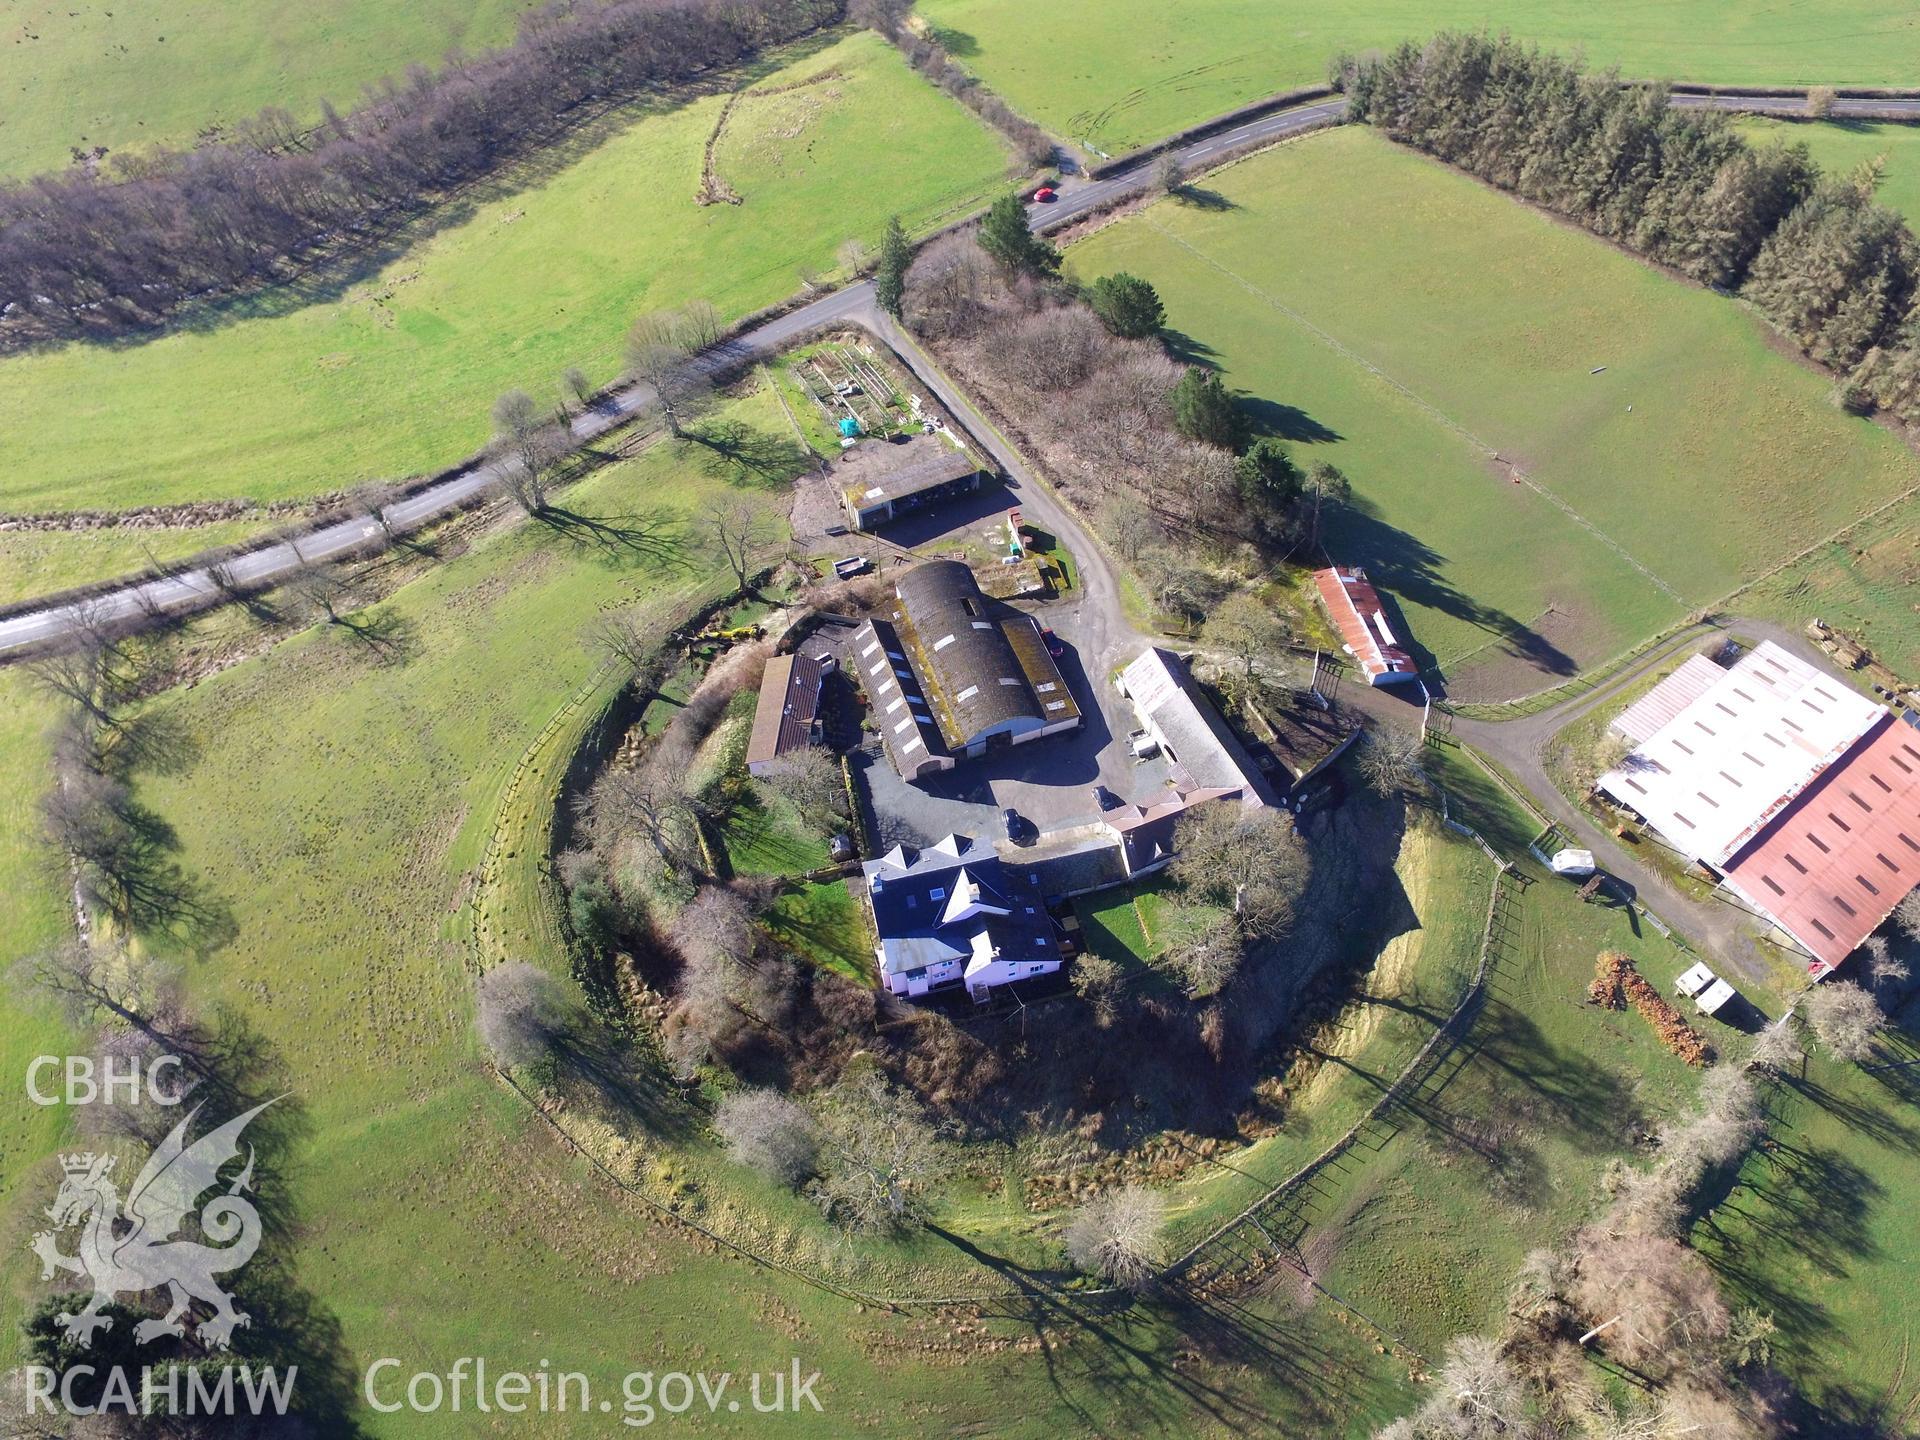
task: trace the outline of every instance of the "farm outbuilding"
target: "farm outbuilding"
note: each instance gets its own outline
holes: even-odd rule
[[[1417,680],[1419,667],[1388,620],[1383,602],[1362,568],[1331,566],[1314,572],[1317,591],[1347,651],[1354,659],[1369,684],[1376,686]]]
[[[1920,737],[1883,707],[1772,642],[1764,642],[1684,704],[1596,788],[1640,817],[1689,860],[1701,865],[1808,954],[1813,978],[1823,978],[1857,948],[1920,881]]]
[[[894,440],[864,439],[844,451],[834,477],[850,525],[854,530],[869,531],[906,513],[927,509],[979,488],[982,466],[972,452],[940,434],[921,434]]]
[[[1147,733],[1176,764],[1183,788],[1237,794],[1251,804],[1272,804],[1273,796],[1255,763],[1212,705],[1195,689],[1184,661],[1170,651],[1152,646],[1127,665],[1118,676],[1118,688],[1132,703]]]
[[[897,607],[891,619],[870,621],[854,635],[855,664],[895,767],[906,778],[951,767],[959,760],[1077,728],[1082,722],[1081,710],[1048,650],[1037,620],[987,597],[965,563],[935,559],[907,571],[896,584]]]
[[[778,770],[782,758],[818,742],[821,737],[820,703],[824,679],[836,665],[831,656],[794,654],[777,656],[767,664],[762,680],[746,754],[748,772],[760,777]]]

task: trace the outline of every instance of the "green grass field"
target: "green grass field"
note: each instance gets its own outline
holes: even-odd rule
[[[1828,381],[1782,356],[1750,312],[1686,285],[1361,129],[1347,128],[1278,148],[1208,176],[1197,202],[1160,202],[1072,247],[1069,265],[1081,278],[1123,269],[1150,278],[1165,300],[1176,342],[1221,367],[1270,429],[1295,438],[1299,458],[1333,460],[1354,480],[1358,503],[1329,537],[1335,558],[1368,566],[1402,608],[1415,644],[1442,669],[1458,699],[1508,698],[1607,660],[1920,481],[1920,462],[1892,435],[1831,406]]]
[[[1920,1003],[1911,1000],[1864,1067],[1815,1056],[1804,1078],[1790,1077],[1775,1090],[1775,1149],[1753,1156],[1708,1218],[1696,1226],[1691,1242],[1710,1257],[1728,1293],[1775,1316],[1783,1334],[1777,1363],[1837,1416],[1878,1420],[1878,1433],[1910,1435],[1920,1411],[1920,1379],[1914,1372],[1912,1346],[1920,1321],[1920,1298],[1910,1281],[1920,1255],[1910,1200],[1920,1186],[1920,1090],[1914,1065],[1920,1058]]]
[[[208,549],[238,542],[262,530],[264,521],[226,521],[190,528],[133,529],[125,528],[85,531],[0,531],[0,605],[146,569],[151,559],[167,565]]]
[[[1046,1355],[1015,1344],[1031,1327],[999,1323],[959,1333],[957,1315],[887,1316],[694,1245],[554,1142],[530,1113],[486,1075],[470,1030],[470,947],[557,963],[532,916],[525,873],[536,864],[538,796],[556,775],[551,741],[593,710],[592,662],[577,639],[598,608],[627,603],[664,618],[718,583],[698,548],[593,543],[523,521],[485,528],[469,547],[383,602],[410,630],[413,659],[377,666],[326,630],[310,630],[155,704],[197,741],[187,769],[142,780],[142,797],[179,828],[181,861],[199,895],[231,912],[237,938],[184,970],[197,1009],[253,1040],[275,1080],[293,1092],[297,1154],[277,1198],[299,1222],[293,1293],[254,1295],[260,1307],[309,1304],[338,1335],[310,1353],[339,1362],[356,1389],[360,1366],[378,1355],[439,1369],[461,1354],[585,1370],[604,1395],[632,1368],[770,1369],[796,1354],[825,1373],[826,1417],[792,1422],[797,1434],[910,1433],[987,1424],[1008,1435],[1052,1435],[1066,1410],[1092,1428],[1188,1435],[1222,1404],[1238,1415],[1291,1414],[1357,1434],[1405,1401],[1392,1364],[1324,1319],[1255,1336],[1277,1368],[1250,1370],[1238,1351],[1173,1357],[1188,1340],[1154,1311],[1053,1336]],[[690,1134],[683,1104],[641,1098],[642,1124],[605,1153],[697,1216],[729,1228],[746,1206],[760,1235],[817,1248],[820,1220],[806,1203],[742,1181]],[[47,775],[38,736],[47,712],[9,689],[0,789],[11,848],[0,853],[9,901],[5,962],[59,931],[58,881],[33,869],[31,806]],[[731,484],[662,444],[565,492],[565,509],[615,527],[634,513],[684,515]],[[16,1314],[43,1291],[22,1249],[44,1187],[24,1181],[57,1144],[60,1112],[31,1110],[17,1098],[0,1105],[9,1168],[4,1289]],[[880,1284],[936,1277],[1003,1291],[1007,1282],[928,1231],[901,1248],[815,1257]],[[63,1048],[57,1026],[10,998],[0,1003],[0,1061]],[[445,1434],[445,1417],[376,1416],[359,1409],[371,1435]],[[765,391],[731,403],[726,418],[771,428],[780,412]],[[1038,1222],[1007,1226],[1000,1233],[1034,1259],[1058,1253]],[[606,1433],[596,1417],[546,1420],[539,1434]],[[1307,1363],[1331,1367],[1306,1382],[1285,1378]]]
[[[1804,144],[1823,171],[1842,176],[1878,159],[1884,164],[1877,200],[1904,215],[1912,225],[1920,225],[1920,125],[1856,120],[1805,122],[1748,117],[1737,122],[1737,129],[1755,144]]]
[[[362,85],[403,72],[412,61],[436,65],[451,46],[475,51],[510,41],[523,0],[418,0],[401,6],[373,0],[200,0],[162,7],[112,5],[106,0],[80,0],[80,4],[24,3],[9,7],[0,23],[0,93],[8,96],[0,131],[0,171],[23,174],[65,166],[71,150],[190,143],[203,128],[242,120],[269,104],[283,106],[303,120],[317,119],[322,97],[344,107],[358,98]]]
[[[733,318],[800,289],[800,270],[832,271],[838,246],[853,236],[875,243],[891,211],[920,226],[966,209],[993,190],[1007,163],[1004,148],[960,106],[926,85],[875,35],[859,32],[793,52],[749,78],[768,86],[832,73],[822,85],[737,104],[718,148],[718,169],[744,203],[696,205],[704,144],[724,102],[716,95],[630,121],[589,151],[486,202],[337,295],[301,300],[279,291],[157,340],[120,347],[71,345],[0,362],[0,425],[10,436],[11,465],[0,483],[0,511],[29,512],[240,496],[268,499],[320,494],[373,478],[397,478],[447,465],[486,441],[492,400],[511,386],[556,399],[560,373],[578,364],[599,384],[618,372],[623,336],[637,312],[703,297]],[[886,184],[868,183],[885,161]]]
[[[1595,66],[1618,65],[1627,76],[1737,83],[1910,85],[1920,57],[1920,23],[1896,0],[1841,0],[1819,7],[1755,7],[1730,0],[1641,1],[1601,7],[1556,0],[1366,0],[1321,7],[1298,0],[1199,0],[1173,7],[1135,0],[1021,6],[1002,0],[924,0],[918,8],[961,62],[1018,108],[1057,133],[1115,154],[1264,95],[1324,80],[1329,58],[1340,52],[1384,48],[1447,28],[1506,30],[1549,49],[1581,49]]]

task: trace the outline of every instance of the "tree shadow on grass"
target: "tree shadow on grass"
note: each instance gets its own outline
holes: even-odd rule
[[[1884,1188],[1862,1167],[1830,1147],[1798,1146],[1781,1139],[1768,1142],[1726,1183],[1725,1196],[1704,1212],[1703,1220],[1719,1238],[1738,1249],[1743,1242],[1727,1239],[1730,1228],[1750,1230],[1767,1252],[1792,1255],[1836,1279],[1845,1279],[1856,1264],[1873,1261],[1881,1251],[1870,1229],[1872,1213],[1885,1196]],[[1732,1216],[1740,1220],[1738,1228],[1731,1225]]]
[[[1240,396],[1238,400],[1239,407],[1248,418],[1257,435],[1298,443],[1333,443],[1344,438],[1340,433],[1324,425],[1297,407],[1257,396]]]
[[[699,451],[702,472],[731,483],[772,490],[784,489],[800,475],[814,468],[815,457],[790,437],[783,437],[738,421],[715,421],[687,429],[680,439],[681,452]]]
[[[1843,1095],[1811,1079],[1788,1075],[1781,1081],[1797,1094],[1819,1106],[1854,1131],[1890,1148],[1912,1151],[1920,1148],[1920,1129],[1884,1108]]]
[[[299,1153],[313,1141],[312,1123],[273,1047],[242,1013],[226,1007],[182,1042],[200,1081],[177,1109],[139,1104],[116,1116],[124,1133],[154,1146],[182,1123],[188,1145],[251,1109],[264,1106],[239,1135],[238,1154],[220,1164],[217,1180],[194,1196],[175,1238],[209,1243],[216,1255],[233,1244],[219,1244],[203,1231],[199,1217],[220,1193],[242,1193],[258,1214],[259,1244],[242,1266],[212,1269],[244,1321],[233,1330],[230,1350],[216,1351],[201,1327],[212,1318],[213,1306],[196,1301],[183,1317],[184,1335],[155,1334],[119,1362],[131,1367],[151,1367],[162,1398],[169,1367],[249,1366],[256,1376],[270,1366],[282,1377],[292,1375],[288,1426],[236,1422],[218,1427],[222,1435],[311,1434],[356,1437],[363,1433],[355,1416],[358,1388],[337,1317],[300,1282],[297,1250],[305,1228],[297,1197],[303,1177]],[[124,1294],[108,1336],[115,1358],[133,1342],[133,1326],[160,1317],[169,1301],[165,1287]],[[43,1340],[35,1345],[38,1357],[62,1370],[77,1364],[102,1364],[94,1352],[46,1347]],[[203,1433],[142,1426],[139,1433]],[[244,1173],[249,1177],[243,1192],[236,1183]]]
[[[1164,327],[1160,335],[1171,357],[1180,364],[1215,371],[1219,370],[1218,351],[1206,342],[1176,328]]]
[[[1237,203],[1217,190],[1189,184],[1173,190],[1169,197],[1180,206],[1208,212],[1224,212],[1240,208]]]
[[[1425,670],[1437,671],[1436,659],[1401,616],[1392,613],[1401,599],[1460,619],[1489,634],[1500,649],[1548,676],[1567,677],[1577,673],[1578,662],[1522,621],[1461,591],[1442,572],[1449,558],[1413,535],[1388,523],[1372,503],[1357,495],[1334,513],[1329,524],[1330,548],[1342,563],[1362,563],[1382,593],[1391,620],[1400,620],[1398,634]]]
[[[166,776],[179,776],[192,767],[202,751],[200,739],[172,708],[147,708],[116,722],[106,757],[111,772],[123,778],[137,771]]]
[[[534,518],[552,532],[570,541],[576,549],[616,562],[643,561],[661,565],[690,568],[684,526],[671,516],[638,514],[595,516],[548,504],[535,513]]]
[[[120,811],[124,826],[122,842],[94,858],[87,871],[86,888],[94,899],[128,927],[159,948],[203,959],[228,945],[239,931],[230,907],[177,861],[178,833],[158,812],[131,802]]]
[[[350,645],[379,665],[401,667],[416,657],[420,649],[416,628],[411,620],[387,606],[335,617],[330,627]]]
[[[1269,1430],[1273,1419],[1264,1407],[1214,1381],[1213,1370],[1257,1371],[1293,1389],[1320,1414],[1333,1404],[1341,1368],[1330,1351],[1291,1328],[1280,1327],[1235,1301],[1199,1301],[1179,1292],[1156,1296],[1152,1304],[1122,1298],[1070,1297],[1054,1288],[1072,1272],[1032,1270],[988,1252],[961,1235],[929,1221],[927,1231],[1015,1286],[1015,1295],[982,1305],[982,1314],[1030,1325],[1040,1349],[1035,1360],[1062,1406],[1092,1432],[1104,1429],[1082,1396],[1098,1395],[1106,1407],[1125,1406],[1134,1433],[1189,1433],[1212,1426],[1237,1434]],[[1199,1347],[1214,1366],[1173,1365],[1153,1341],[1162,1325]],[[1061,1334],[1074,1336],[1071,1346],[1059,1343]]]
[[[694,1138],[699,1128],[687,1103],[649,1055],[589,1015],[552,1038],[552,1052],[561,1075],[585,1085],[617,1118],[631,1123],[647,1134],[678,1143]]]

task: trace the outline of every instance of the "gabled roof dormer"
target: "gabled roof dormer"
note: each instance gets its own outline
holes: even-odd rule
[[[941,921],[943,926],[958,924],[984,914],[1005,916],[1010,911],[1002,897],[983,885],[963,866],[955,875],[951,891],[947,898]]]

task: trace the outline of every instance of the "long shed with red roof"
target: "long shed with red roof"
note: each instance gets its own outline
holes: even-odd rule
[[[1382,601],[1361,567],[1332,566],[1315,571],[1315,581],[1322,601],[1346,648],[1372,686],[1418,679],[1418,666],[1389,623]]]

